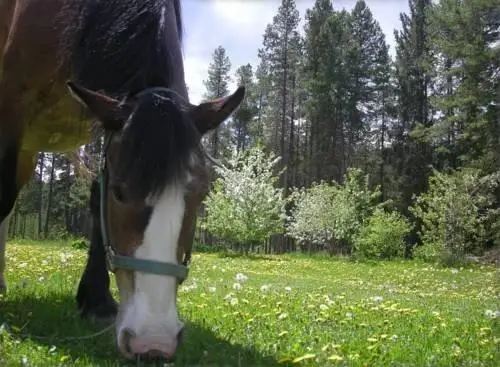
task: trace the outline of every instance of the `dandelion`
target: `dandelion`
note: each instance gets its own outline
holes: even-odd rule
[[[208,286],[208,291],[212,293],[216,292],[216,287],[214,286],[210,286],[209,288]]]
[[[344,358],[338,355],[333,355],[329,357],[328,356],[328,360],[337,361],[342,361],[343,359]]]
[[[485,317],[489,318],[494,319],[500,316],[500,311],[494,311],[487,309],[484,314],[485,316]]]
[[[344,315],[348,318],[352,318],[353,316],[353,314],[349,312],[348,312]]]
[[[371,297],[371,300],[376,303],[378,303],[383,302],[384,298],[381,296],[375,296]]]
[[[266,292],[269,291],[270,287],[270,285],[262,285],[260,288],[261,293],[262,292]]]
[[[291,292],[292,290],[293,289],[289,286],[287,286],[284,288],[286,292]]]
[[[49,262],[47,261],[49,260],[44,260],[46,259],[42,260],[41,264],[44,266],[47,266]]]
[[[238,298],[234,297],[232,299],[231,297],[230,304],[232,306],[234,306],[238,304],[239,302]]]
[[[241,290],[241,284],[237,282],[233,284],[233,289],[238,290],[236,291]]]
[[[237,273],[235,278],[239,283],[244,282],[248,280],[248,277],[242,273]]]
[[[454,268],[452,269],[451,270],[452,275],[453,274],[457,274],[459,271],[459,270]]]

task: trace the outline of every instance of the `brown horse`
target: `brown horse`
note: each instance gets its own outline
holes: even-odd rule
[[[80,283],[77,303],[90,314],[98,314],[99,306],[112,306],[104,256],[115,273],[121,300],[116,323],[118,348],[126,357],[145,356],[174,357],[182,327],[176,308],[177,286],[186,275],[185,263],[192,246],[197,207],[208,191],[208,170],[200,138],[224,121],[239,105],[244,95],[243,86],[228,97],[194,106],[188,102],[181,49],[181,25],[179,0],[0,0],[0,287],[5,288],[4,257],[8,220],[19,191],[32,175],[38,151],[69,152],[90,141],[91,119],[97,119],[105,135],[104,163],[98,187],[94,182],[92,197],[94,215],[100,207],[99,220],[95,226],[87,267]]]

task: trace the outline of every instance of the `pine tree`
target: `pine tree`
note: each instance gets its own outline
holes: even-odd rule
[[[207,99],[215,99],[223,97],[229,93],[228,86],[231,80],[230,75],[231,64],[224,47],[219,46],[212,52],[212,61],[209,66],[208,73],[208,78],[203,82],[206,88],[206,92],[204,96]],[[209,142],[211,153],[214,157],[225,156],[224,151],[229,148],[230,136],[230,131],[228,127],[228,122],[226,121],[209,135]]]
[[[236,78],[238,85],[244,85],[246,89],[246,94],[244,99],[233,115],[234,138],[237,152],[243,151],[251,145],[251,138],[250,133],[252,130],[252,123],[257,111],[257,106],[255,98],[255,86],[253,80],[253,72],[251,64],[247,64],[240,67],[236,70]]]
[[[431,4],[430,0],[410,0],[410,15],[401,14],[402,29],[395,34],[397,44],[396,49],[397,94],[399,114],[397,124],[392,128],[395,139],[392,145],[395,167],[397,174],[400,178],[398,183],[401,199],[398,206],[406,214],[410,214],[406,211],[412,200],[412,196],[426,190],[428,177],[430,173],[429,167],[432,162],[432,153],[428,144],[415,133],[418,126],[428,128],[432,123],[428,100],[428,92],[431,85],[430,75],[426,63],[430,57],[429,50],[429,29],[427,15]]]
[[[293,0],[282,0],[276,16],[274,16],[272,24],[267,25],[263,41],[263,49],[260,54],[261,60],[266,60],[269,66],[270,98],[269,110],[266,117],[272,128],[271,136],[268,142],[274,151],[277,151],[282,158],[282,164],[286,166],[289,162],[290,155],[289,146],[287,142],[290,129],[288,124],[293,124],[292,100],[294,96],[291,91],[294,77],[294,72],[297,68],[298,58],[293,54],[298,50],[292,46],[298,42],[299,35],[297,29],[299,21],[299,13]],[[282,177],[282,184],[286,194],[288,193],[289,181],[288,169]]]
[[[308,184],[315,180],[322,178],[322,171],[324,162],[322,158],[326,139],[331,135],[329,131],[330,127],[328,123],[330,114],[327,107],[329,106],[329,97],[327,91],[328,83],[325,79],[320,77],[320,66],[324,61],[325,44],[324,40],[320,37],[320,33],[326,21],[333,13],[333,8],[330,0],[316,0],[313,8],[306,11],[306,20],[304,45],[305,57],[303,70],[304,80],[304,86],[306,93],[309,97],[304,106],[308,126],[307,157],[305,166],[307,167]]]
[[[500,168],[500,150],[498,146],[500,139],[500,115],[498,111],[498,97],[500,62],[500,49],[497,44],[500,37],[500,0],[465,0],[461,2],[449,0],[441,0],[432,10],[430,19],[432,28],[431,46],[433,51],[433,63],[437,77],[437,94],[432,101],[433,105],[440,113],[441,117],[427,133],[428,140],[434,144],[441,159],[440,166],[455,168],[462,166],[471,166],[482,169],[486,173],[490,173]]]

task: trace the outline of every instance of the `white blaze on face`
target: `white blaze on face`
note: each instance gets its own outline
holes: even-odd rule
[[[136,271],[134,282],[134,292],[125,305],[118,329],[119,333],[126,328],[134,332],[137,338],[154,339],[162,339],[168,342],[175,342],[178,331],[183,327],[178,318],[176,307],[176,291],[177,279],[172,276],[150,274]],[[144,259],[173,263],[177,263],[177,244],[183,219],[185,206],[184,199],[184,189],[182,185],[173,184],[164,191],[158,199],[151,203],[154,207],[147,227],[144,234],[142,245],[136,249],[134,257]]]

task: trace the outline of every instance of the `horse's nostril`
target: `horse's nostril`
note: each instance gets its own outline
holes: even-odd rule
[[[157,361],[155,362],[161,361],[170,362],[174,360],[174,356],[170,356],[159,350],[154,349],[144,353],[140,354],[136,354],[136,360],[138,361],[153,362]]]

